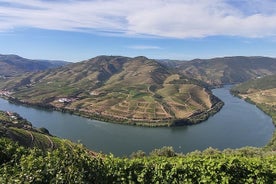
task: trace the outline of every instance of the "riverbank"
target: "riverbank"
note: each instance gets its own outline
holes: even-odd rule
[[[233,91],[231,91],[231,94],[237,97],[246,101],[246,102],[254,105],[266,114],[270,116],[275,127],[276,127],[276,107],[271,105],[266,104],[255,101],[248,97],[244,98],[244,96],[242,96],[238,93]],[[275,150],[276,150],[276,130],[275,130],[271,139],[268,143],[264,148],[264,149]]]
[[[271,118],[254,106],[238,98],[232,96],[229,92],[229,86],[225,87],[212,90],[213,94],[223,100],[225,104],[221,110],[205,122],[197,124],[193,126],[167,127],[157,127],[153,128],[140,126],[132,126],[93,120],[58,111],[46,110],[43,108],[34,108],[31,106],[25,106],[13,104],[4,99],[0,99],[0,109],[6,111],[11,111],[16,112],[25,118],[30,120],[35,127],[45,127],[51,132],[59,137],[69,139],[75,142],[79,141],[89,148],[99,152],[107,153],[112,153],[117,156],[126,156],[137,150],[142,150],[149,153],[151,150],[165,146],[172,146],[176,152],[183,153],[187,153],[196,150],[202,150],[211,147],[221,150],[228,148],[236,149],[246,146],[262,147],[266,145],[271,138],[275,128],[271,122]]]
[[[199,111],[192,114],[187,118],[181,119],[165,118],[161,120],[159,119],[129,119],[122,117],[116,116],[110,116],[104,115],[97,113],[91,113],[90,111],[86,111],[74,109],[70,109],[61,107],[56,107],[50,104],[36,103],[32,103],[25,101],[20,100],[11,96],[7,97],[2,97],[12,103],[23,105],[27,105],[28,106],[41,108],[47,110],[53,110],[62,112],[72,114],[83,117],[88,118],[93,120],[97,120],[112,123],[128,125],[136,126],[153,127],[172,127],[177,126],[194,125],[202,122],[207,120],[207,119],[215,114],[220,111],[224,104],[219,98],[215,97],[213,97],[212,102],[213,103],[211,107],[211,108],[206,111]]]

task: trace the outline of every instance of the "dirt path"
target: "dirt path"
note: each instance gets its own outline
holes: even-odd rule
[[[154,92],[150,90],[151,84],[150,87],[149,85],[147,89],[149,93],[153,96],[156,94]]]
[[[72,151],[73,149],[72,145],[67,142],[64,143],[67,144],[70,148]]]
[[[51,145],[51,149],[54,149],[54,144],[52,140],[51,140],[49,136],[45,135],[46,139],[47,138]]]
[[[172,117],[170,113],[166,111],[165,107],[164,107],[162,103],[161,105],[158,101],[158,105],[159,104],[161,108],[164,113],[164,115],[165,113],[167,118],[168,118]]]
[[[29,145],[33,145],[34,140],[34,136],[33,135],[30,131],[26,130],[29,135],[30,135],[31,139],[31,144]]]

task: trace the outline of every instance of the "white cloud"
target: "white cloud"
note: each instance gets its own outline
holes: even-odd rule
[[[158,46],[148,45],[133,45],[128,47],[129,48],[139,50],[151,50],[160,49],[162,48]]]
[[[248,37],[256,37],[275,36],[276,32],[276,3],[271,0],[150,0],[152,1],[144,0],[137,1],[131,0],[70,0],[54,1],[30,0],[26,1],[16,0],[0,0],[0,31],[8,31],[18,27],[27,27],[58,30],[98,32],[106,33],[105,34],[109,32],[125,36],[150,35],[160,37],[185,38],[193,38],[220,35],[226,35]]]

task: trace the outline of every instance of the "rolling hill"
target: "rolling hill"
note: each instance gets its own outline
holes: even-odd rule
[[[13,55],[1,55],[0,53],[0,76],[5,77],[16,76],[24,74],[22,73],[30,72],[39,71],[62,66],[68,64],[68,62],[62,61],[41,60],[32,60],[20,57],[21,56]]]
[[[170,66],[175,69],[179,72],[189,77],[198,79],[206,82],[210,84],[219,86],[226,84],[232,84],[244,82],[248,80],[268,75],[276,74],[276,58],[260,57],[252,57],[234,56],[232,57],[227,57],[208,59],[196,59],[189,61],[178,62],[174,61],[171,63],[167,61],[158,60],[166,66]]]
[[[209,115],[214,113],[219,110],[222,105],[221,101],[211,94],[209,90],[203,87],[199,81],[190,79],[182,75],[172,72],[166,67],[153,60],[143,57],[139,57],[131,58],[119,56],[99,56],[89,60],[64,66],[60,68],[34,73],[23,75],[10,80],[0,79],[0,89],[8,90],[13,92],[11,96],[13,99],[25,103],[74,112],[89,117],[108,121],[125,123],[130,124],[154,126],[166,126],[174,124],[190,124],[205,120]]]

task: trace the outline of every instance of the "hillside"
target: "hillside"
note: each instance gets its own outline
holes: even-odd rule
[[[251,100],[256,103],[259,104],[263,104],[268,105],[275,108],[276,106],[276,75],[270,75],[272,76],[267,76],[262,78],[248,81],[244,83],[238,85],[234,87],[231,91],[233,94],[236,94],[245,99]]]
[[[20,57],[21,56],[13,55],[1,55],[0,53],[0,77],[4,77],[17,76],[21,75],[24,73],[44,70],[52,68],[55,68],[68,64],[68,62],[62,61],[41,60],[32,60]]]
[[[235,86],[235,88],[233,88],[233,91],[237,91],[239,93],[246,93],[259,92],[261,90],[267,90],[271,89],[276,88],[276,75],[269,75],[271,76],[266,76],[255,80],[251,80],[243,83],[240,85]]]
[[[266,113],[271,116],[274,123],[276,126],[276,75],[270,75],[272,76],[268,76],[258,79],[249,81],[238,85],[234,87],[231,91],[233,94],[237,95],[242,98],[251,103],[253,103],[262,110]],[[276,131],[275,131],[272,139],[268,145],[268,148],[271,149],[275,150],[276,148]]]
[[[33,127],[31,123],[25,119],[23,119],[18,113],[0,111],[0,138],[7,138],[12,140],[22,146],[29,148],[38,148],[44,150],[52,150],[58,148],[63,144],[68,145],[66,146],[70,147],[74,144],[69,141],[70,140],[64,140],[57,137],[51,135],[47,129],[43,128],[39,128]]]
[[[232,84],[244,82],[248,80],[269,75],[276,74],[276,58],[260,57],[248,57],[237,56],[233,57],[227,57],[208,59],[195,59],[190,61],[176,62],[174,60],[173,64],[168,64],[169,62],[159,61],[168,66],[173,66],[177,71],[189,77],[194,78],[205,81],[210,84],[219,86],[225,84]]]
[[[70,111],[76,113],[89,117],[108,121],[151,126],[166,126],[174,124],[190,124],[204,120],[210,115],[218,111],[222,105],[221,101],[211,94],[209,90],[203,87],[199,81],[193,80],[173,72],[157,62],[143,57],[130,58],[119,56],[101,56],[85,61],[68,65],[60,68],[41,72],[28,74],[9,80],[0,79],[0,89],[8,90],[13,93],[11,96],[14,101],[18,101],[30,104]]]

